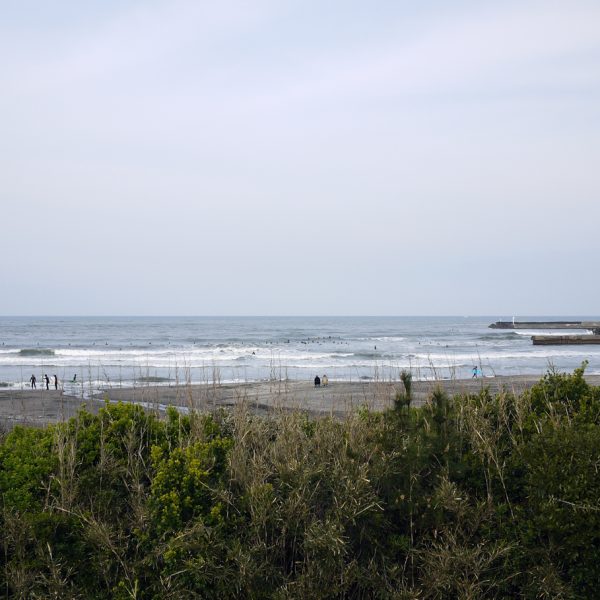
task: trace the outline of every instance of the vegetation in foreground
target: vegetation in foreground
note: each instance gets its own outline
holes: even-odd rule
[[[398,395],[395,408],[382,414],[363,411],[342,420],[310,419],[299,413],[260,418],[241,409],[232,414],[182,416],[173,410],[162,420],[134,405],[107,405],[97,416],[84,412],[69,422],[40,429],[17,427],[0,440],[1,548],[0,590],[9,598],[495,598],[600,598],[600,388],[590,387],[583,378],[584,365],[572,374],[548,373],[533,389],[521,395],[483,393],[451,399],[437,391],[426,406],[416,410],[410,404],[410,377],[404,377],[405,393]]]

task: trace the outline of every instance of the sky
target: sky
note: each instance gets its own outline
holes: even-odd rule
[[[266,0],[203,2],[182,0],[90,1],[0,0],[0,315],[598,315],[600,236],[600,5],[595,1],[356,1]]]

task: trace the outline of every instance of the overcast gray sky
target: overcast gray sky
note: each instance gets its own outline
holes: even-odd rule
[[[0,314],[399,314],[598,314],[600,233],[600,2],[564,2],[320,1],[92,1],[0,0],[0,200],[3,225],[0,235]]]

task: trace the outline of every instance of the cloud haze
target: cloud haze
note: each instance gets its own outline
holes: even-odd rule
[[[27,0],[5,2],[0,29],[0,192],[4,228],[0,238],[1,314],[596,314],[600,284],[593,271],[599,254],[600,191],[600,7],[597,2],[408,3],[300,2],[137,2],[47,3]]]

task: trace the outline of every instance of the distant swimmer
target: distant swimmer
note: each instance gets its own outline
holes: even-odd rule
[[[72,381],[72,383],[75,383],[76,382],[77,374],[74,374]]]
[[[36,389],[36,380],[37,382],[35,375],[32,374],[31,379],[30,377],[31,387],[32,389]]]
[[[46,386],[46,390],[49,390],[49,385],[50,381],[48,375],[46,374],[44,374],[44,378]]]
[[[54,383],[54,387],[56,391],[58,388],[58,379],[56,374],[54,374],[53,377]]]

